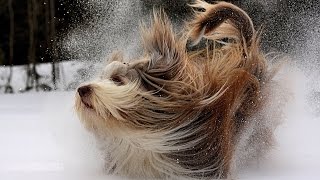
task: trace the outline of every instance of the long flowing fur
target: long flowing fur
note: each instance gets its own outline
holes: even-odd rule
[[[256,113],[262,110],[268,96],[267,90],[273,76],[268,73],[265,57],[259,48],[259,33],[255,31],[251,20],[245,12],[232,4],[221,2],[214,4],[209,4],[202,1],[197,1],[192,6],[205,10],[196,14],[194,19],[186,25],[182,35],[178,35],[173,31],[169,20],[163,12],[156,12],[151,27],[142,26],[142,36],[145,53],[139,60],[124,64],[120,53],[115,54],[98,79],[80,86],[76,95],[76,111],[88,130],[94,133],[104,147],[104,152],[106,156],[106,168],[109,173],[132,178],[145,179],[155,178],[166,179],[196,178],[207,179],[228,177],[237,165],[231,164],[241,158],[235,156],[239,150],[238,143],[244,148],[251,146],[267,149],[272,145],[273,129],[265,124],[265,117],[258,117],[259,123],[253,122]],[[203,38],[208,41],[205,48],[189,52],[186,47],[190,39],[195,46]],[[264,146],[259,146],[260,142],[264,142]],[[82,93],[85,86],[86,94]],[[266,125],[261,128],[260,124]]]

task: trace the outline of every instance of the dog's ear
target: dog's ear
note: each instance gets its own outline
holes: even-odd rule
[[[152,76],[157,77],[164,76],[162,77],[169,76],[165,78],[170,79],[175,73],[179,72],[178,68],[181,67],[185,54],[185,44],[178,39],[173,31],[172,25],[166,15],[162,10],[158,12],[154,12],[154,19],[151,25],[151,28],[146,28],[146,24],[141,26],[142,38],[145,52],[149,60],[145,72]]]
[[[200,0],[196,0],[195,4],[193,4],[190,6],[202,11],[196,13],[195,19],[189,23],[189,27],[190,31],[189,35],[195,46],[200,40],[203,36],[211,38],[208,39],[230,38],[234,38],[243,42],[249,44],[254,33],[254,29],[252,21],[248,15],[243,10],[236,6],[230,3],[224,2],[219,2],[216,4],[210,4]],[[239,37],[233,37],[237,35]]]

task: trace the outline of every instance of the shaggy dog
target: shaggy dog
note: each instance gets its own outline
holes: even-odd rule
[[[251,20],[243,10],[229,3],[223,2],[211,4],[198,0],[192,6],[199,11],[195,12],[194,19],[189,22],[180,34],[175,34],[166,15],[162,12],[154,13],[154,18],[150,29],[142,24],[142,36],[144,51],[143,57],[126,64],[120,52],[116,53],[111,57],[111,61],[104,69],[100,77],[79,87],[76,96],[76,110],[79,117],[89,131],[95,135],[101,144],[106,144],[104,151],[106,158],[106,166],[108,173],[131,178],[144,179],[166,179],[195,178],[200,179],[227,178],[249,159],[258,158],[273,144],[273,127],[269,127],[267,121],[262,115],[256,116],[264,108],[268,95],[268,90],[273,73],[267,69],[265,57],[259,48],[259,32],[255,31]]]

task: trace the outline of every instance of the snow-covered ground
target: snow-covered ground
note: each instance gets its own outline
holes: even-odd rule
[[[115,177],[111,177],[104,174],[102,169],[103,167],[101,158],[95,144],[93,137],[87,133],[78,120],[73,109],[73,92],[45,92],[41,93],[29,93],[9,95],[0,95],[0,179],[21,179],[25,180],[46,179],[53,179],[58,180],[69,179],[118,179]],[[287,180],[296,179],[320,179],[319,171],[320,165],[320,118],[312,112],[308,102],[309,90],[311,88],[304,83],[307,82],[302,72],[295,72],[290,75],[291,83],[292,97],[286,110],[286,119],[276,132],[278,141],[278,145],[265,162],[261,165],[260,169],[252,170],[241,174],[242,179],[283,179]]]
[[[72,93],[59,92],[53,93],[44,93],[38,94],[34,93],[11,95],[1,95],[0,114],[0,179],[80,179],[88,179],[88,177],[98,177],[102,174],[99,153],[96,151],[94,142],[89,134],[86,133],[75,117],[73,110]]]

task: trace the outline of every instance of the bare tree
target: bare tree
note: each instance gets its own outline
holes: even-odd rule
[[[50,5],[50,36],[51,46],[50,46],[52,53],[52,76],[53,88],[56,89],[57,89],[57,79],[59,79],[59,68],[56,63],[57,51],[55,45],[55,37],[56,33],[55,20],[55,0],[48,0]]]
[[[5,92],[8,93],[13,93],[13,88],[11,87],[11,83],[13,72],[13,59],[14,41],[14,12],[12,2],[12,0],[8,0],[8,8],[9,12],[10,26],[9,43],[9,57],[10,71],[9,75],[5,88]]]
[[[29,34],[29,42],[28,59],[29,63],[27,66],[27,72],[26,91],[27,91],[35,87],[37,91],[39,87],[39,76],[36,70],[36,66],[37,62],[36,57],[36,34],[38,30],[38,22],[37,18],[38,12],[38,5],[36,0],[29,0],[27,4],[28,6],[28,14]]]
[[[50,30],[50,7],[49,0],[44,0],[44,8],[45,22],[45,26],[46,42],[47,48],[49,48],[51,43]]]

